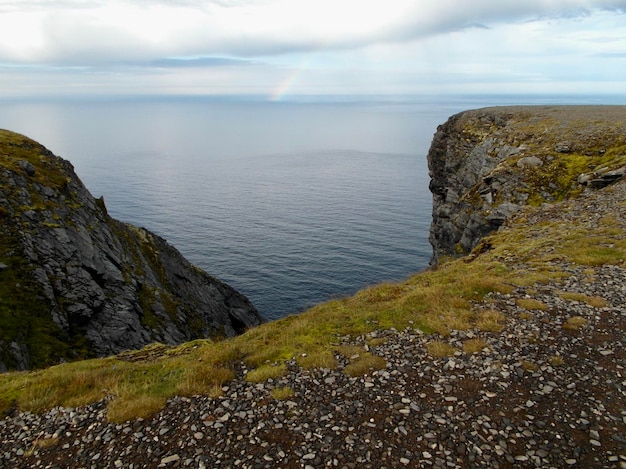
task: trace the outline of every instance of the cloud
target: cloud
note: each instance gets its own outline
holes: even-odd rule
[[[226,57],[246,59],[323,50],[353,50],[386,43],[407,42],[466,29],[547,17],[575,17],[600,9],[624,12],[624,0],[526,0],[522,2],[503,2],[499,0],[473,0],[470,5],[464,0],[415,1],[411,0],[137,0],[64,0],[58,1],[25,0],[21,1],[0,1],[0,63],[32,63],[56,65],[94,65],[110,63],[146,62],[177,58]]]
[[[166,58],[154,60],[145,65],[149,66],[167,68],[184,68],[207,67],[225,67],[258,65],[260,63],[256,61],[217,57],[202,57],[200,58]]]
[[[621,89],[626,29],[626,0],[526,0],[520,3],[495,0],[393,0],[0,0],[0,95],[125,93],[192,94],[248,93],[280,96],[286,93],[408,93],[473,90],[561,90],[564,83],[576,90],[577,81],[589,91],[595,82],[604,84],[596,89]]]

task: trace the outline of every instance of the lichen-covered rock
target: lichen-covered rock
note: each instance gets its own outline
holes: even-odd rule
[[[112,354],[156,342],[175,344],[201,337],[232,336],[262,322],[260,315],[245,297],[186,261],[179,252],[163,239],[147,230],[116,221],[108,215],[102,199],[94,199],[75,174],[72,165],[26,137],[0,130],[0,327],[0,371],[42,366],[64,360]]]
[[[465,254],[471,251],[483,236],[499,228],[509,216],[519,210],[520,206],[555,202],[577,194],[588,187],[595,188],[602,187],[623,177],[626,163],[626,106],[522,106],[491,108],[468,111],[455,115],[437,129],[428,156],[431,180],[430,189],[433,195],[433,217],[429,238],[433,248],[432,264],[441,256]]]

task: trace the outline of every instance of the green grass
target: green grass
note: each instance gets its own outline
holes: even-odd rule
[[[287,371],[287,368],[285,364],[274,364],[270,365],[263,365],[257,368],[250,371],[246,376],[246,380],[252,383],[261,383],[271,379],[277,378],[285,375]]]
[[[489,237],[491,248],[475,256],[449,261],[435,268],[415,275],[405,282],[371,287],[351,297],[323,303],[302,314],[291,316],[254,328],[235,338],[221,341],[199,340],[176,347],[157,346],[108,358],[65,364],[30,373],[8,373],[0,375],[0,409],[16,406],[23,410],[40,411],[59,405],[76,406],[112,396],[108,404],[109,417],[113,422],[149,415],[162,407],[167,399],[175,395],[219,395],[222,385],[234,377],[233,364],[241,360],[249,369],[247,379],[252,382],[261,382],[287,373],[285,362],[294,359],[302,368],[337,368],[336,356],[341,355],[349,362],[343,371],[351,375],[363,375],[386,366],[385,360],[361,347],[339,345],[346,336],[359,337],[375,330],[415,328],[444,337],[453,330],[472,329],[497,335],[505,327],[507,318],[496,309],[474,310],[472,304],[491,292],[512,292],[512,283],[536,283],[547,279],[558,282],[562,276],[548,265],[549,259],[564,258],[589,266],[589,258],[581,259],[580,253],[599,243],[612,245],[617,254],[609,257],[591,255],[592,265],[604,261],[622,263],[624,234],[619,225],[611,224],[611,230],[604,224],[579,230],[572,225],[564,232],[560,223],[550,222],[531,227],[537,234],[529,237],[529,228],[517,226]],[[442,340],[431,338],[427,348],[431,356],[447,356],[458,351]],[[487,342],[464,343],[465,353],[474,353],[483,349]],[[503,260],[506,256],[507,262],[524,262],[530,269],[509,269]],[[582,327],[571,319],[564,328]],[[542,306],[533,303],[532,309]],[[371,345],[385,343],[378,340]]]
[[[79,406],[108,397],[108,418],[117,422],[154,413],[172,396],[201,394],[219,396],[222,386],[235,376],[235,363],[242,362],[248,367],[247,380],[256,383],[279,377],[287,373],[286,361],[293,360],[302,368],[338,368],[337,355],[349,361],[343,371],[353,377],[385,368],[385,360],[362,347],[340,345],[345,337],[360,338],[375,330],[417,328],[428,334],[427,352],[433,357],[448,356],[458,351],[444,340],[454,330],[476,330],[499,335],[506,325],[507,318],[496,309],[477,310],[473,304],[492,292],[510,293],[517,287],[552,282],[558,284],[567,274],[552,265],[552,261],[561,260],[589,267],[606,264],[626,265],[626,236],[619,220],[609,218],[594,224],[585,219],[562,222],[554,220],[528,224],[521,223],[485,238],[484,248],[465,258],[442,260],[440,265],[397,284],[387,283],[362,290],[353,296],[320,304],[306,312],[259,326],[236,338],[225,340],[200,340],[174,347],[159,345],[113,357],[63,364],[32,372],[13,372],[0,375],[0,411],[13,407],[38,412],[57,406]],[[0,318],[6,326],[1,333],[26,334],[32,341],[41,341],[41,360],[57,346],[56,342],[45,343],[44,336],[49,335],[51,324],[45,320],[46,305],[31,301],[32,311],[21,310],[6,293],[12,282],[23,282],[29,277],[11,278],[10,269],[4,272],[0,286]],[[21,261],[8,255],[14,247],[4,242],[0,249],[0,261],[12,266]],[[486,340],[463,343],[464,353],[476,353],[485,348]],[[563,327],[578,331],[586,323],[572,317]],[[6,232],[10,217],[6,212],[0,212],[0,225]],[[290,397],[288,388],[275,388],[276,399]],[[581,163],[574,155],[566,167],[579,168]],[[35,313],[33,322],[26,324],[21,315]],[[619,152],[608,149],[610,159],[620,159]],[[154,292],[146,291],[143,300],[148,305]],[[28,283],[23,283],[24,295],[33,295]],[[148,245],[142,247],[141,255],[151,257]],[[381,345],[384,341],[371,341],[370,346]],[[7,137],[0,131],[0,139]]]

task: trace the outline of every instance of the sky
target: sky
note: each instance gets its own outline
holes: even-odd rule
[[[0,0],[0,98],[81,95],[257,95],[276,101],[303,94],[311,95],[504,94],[521,93],[626,94],[626,0],[149,0]]]

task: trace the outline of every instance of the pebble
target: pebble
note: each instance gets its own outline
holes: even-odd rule
[[[261,385],[245,382],[244,364],[235,365],[236,378],[222,387],[223,397],[177,397],[170,399],[164,409],[150,418],[116,424],[106,421],[106,401],[75,409],[56,408],[42,414],[20,412],[0,419],[0,467],[15,468],[105,467],[126,468],[188,467],[192,468],[235,467],[245,468],[296,467],[378,468],[409,467],[463,468],[468,467],[626,467],[626,413],[618,403],[625,401],[624,358],[620,351],[625,344],[626,314],[623,303],[615,299],[626,296],[626,269],[619,266],[580,267],[563,264],[558,267],[569,274],[559,285],[533,285],[531,295],[549,307],[521,319],[514,299],[531,293],[528,287],[519,287],[512,293],[491,293],[485,300],[486,307],[499,309],[507,316],[506,329],[500,335],[473,329],[472,336],[485,340],[490,346],[481,352],[439,359],[428,356],[426,344],[435,337],[411,329],[374,331],[384,342],[369,349],[387,361],[385,371],[354,379],[341,372],[349,360],[340,357],[338,369],[302,370],[294,360],[287,362],[287,375]],[[556,290],[602,297],[610,305],[599,310],[582,302],[568,303],[555,294]],[[572,315],[584,316],[588,322],[584,333],[570,333],[561,326]],[[295,394],[286,401],[272,399],[271,390],[277,386],[289,386]],[[368,339],[364,336],[338,338],[343,345],[363,347]],[[460,350],[468,333],[442,337]],[[597,353],[597,340],[603,349],[617,351],[611,354]],[[516,371],[523,362],[531,364],[521,375]],[[554,357],[562,357],[562,363],[555,364]],[[596,282],[585,281],[591,274]]]

